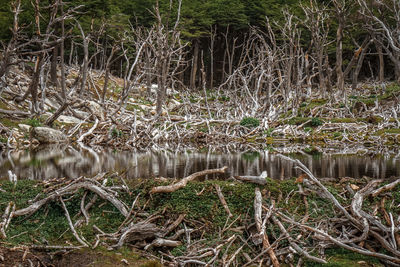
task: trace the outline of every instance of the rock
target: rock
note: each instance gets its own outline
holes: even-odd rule
[[[55,143],[66,142],[67,138],[65,134],[61,132],[61,131],[46,127],[34,127],[32,131],[32,136],[37,139],[40,143]]]
[[[100,120],[104,120],[104,116],[102,108],[99,104],[93,101],[88,101],[88,106],[92,113]]]
[[[29,133],[31,128],[33,128],[29,125],[23,124],[18,124],[19,128],[24,132]]]
[[[52,99],[46,98],[45,101],[45,105],[48,107],[47,110],[50,108],[54,110],[57,110],[60,106],[59,104],[54,101],[50,100]]]
[[[178,101],[174,99],[170,99],[168,105],[167,104],[168,110],[172,110],[182,105],[183,104]]]
[[[70,116],[60,115],[57,120],[58,121],[62,123],[69,124],[77,124],[81,122],[82,121],[77,118]]]
[[[90,114],[87,112],[79,110],[74,110],[76,114],[82,118],[87,118]]]

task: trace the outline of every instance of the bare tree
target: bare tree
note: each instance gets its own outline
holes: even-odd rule
[[[336,74],[337,82],[336,84],[338,89],[346,99],[345,84],[343,66],[343,43],[344,31],[346,24],[346,19],[348,8],[348,3],[344,0],[333,0],[332,2],[334,6],[337,20],[338,24],[336,32]]]
[[[319,89],[326,93],[326,71],[324,67],[324,62],[327,51],[327,47],[329,44],[329,24],[328,20],[329,18],[328,7],[324,5],[320,5],[316,0],[310,0],[310,6],[301,5],[306,18],[304,24],[311,34],[311,42],[310,46],[312,50],[314,57],[309,60],[315,59],[317,63],[318,71]]]
[[[360,13],[368,19],[366,25],[374,34],[374,40],[377,45],[381,64],[381,73],[383,71],[382,56],[381,48],[383,48],[395,66],[396,79],[400,81],[400,2],[396,0],[380,1],[373,5],[364,0],[357,0],[360,7]],[[380,79],[384,79],[380,73]]]
[[[0,65],[0,78],[6,75],[9,66],[13,64],[12,60],[17,50],[17,43],[19,36],[19,29],[20,31],[19,22],[19,15],[21,12],[21,2],[20,0],[16,0],[16,1],[11,2],[12,11],[14,14],[13,27],[11,28],[12,32],[12,36],[10,40],[7,45],[2,44],[4,48],[2,55],[2,59]]]
[[[154,37],[150,40],[149,44],[156,59],[155,67],[157,74],[157,93],[156,114],[159,115],[162,113],[162,106],[164,105],[166,96],[166,91],[169,79],[174,78],[169,76],[170,71],[172,68],[172,64],[176,63],[181,61],[174,61],[174,58],[179,58],[185,46],[182,43],[180,37],[180,32],[178,28],[182,1],[178,0],[178,14],[174,26],[170,30],[167,23],[165,26],[159,9],[158,1],[156,1],[155,11],[156,21],[154,28]],[[173,7],[170,4],[170,9]]]

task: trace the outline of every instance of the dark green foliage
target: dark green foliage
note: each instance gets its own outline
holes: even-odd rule
[[[115,127],[113,127],[111,131],[111,137],[115,138],[119,138],[123,136],[123,132],[120,130],[119,130]]]
[[[323,125],[323,121],[319,118],[315,117],[316,118],[312,118],[311,122],[311,126],[315,127]]]
[[[40,120],[38,119],[33,118],[31,119],[27,119],[25,122],[26,124],[31,126],[34,127],[38,127],[42,126],[42,124]]]
[[[246,117],[241,120],[240,125],[248,128],[254,128],[259,126],[260,125],[260,121],[258,119],[251,117]]]

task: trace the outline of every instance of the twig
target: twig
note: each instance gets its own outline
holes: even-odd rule
[[[71,230],[73,234],[79,243],[83,245],[85,247],[89,247],[89,245],[81,239],[76,231],[76,230],[73,224],[68,211],[62,198],[61,196],[60,198],[59,198],[63,208]]]
[[[327,263],[326,261],[322,259],[311,255],[306,251],[304,250],[294,242],[293,238],[291,237],[281,222],[274,216],[272,216],[272,220],[273,220],[275,224],[277,224],[280,229],[287,238],[290,244],[294,249],[295,251],[301,255],[302,255],[308,259],[309,259],[316,262],[325,264]]]
[[[216,191],[221,203],[223,206],[226,212],[228,213],[228,217],[232,217],[233,216],[225,199],[223,194],[222,193],[220,186],[217,184],[215,184]]]

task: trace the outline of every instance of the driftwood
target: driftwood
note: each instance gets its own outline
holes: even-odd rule
[[[8,110],[0,109],[0,113],[1,113],[12,116],[16,116],[29,117],[31,114],[29,112],[25,112],[18,110]]]
[[[266,185],[267,181],[266,182],[267,174],[265,170],[260,176],[234,176],[235,179],[243,181],[257,184],[262,185]]]
[[[153,247],[176,247],[181,245],[182,243],[179,241],[169,240],[161,238],[156,238],[152,243],[147,245],[144,249],[145,250],[147,250]]]
[[[274,267],[279,267],[280,265],[279,261],[276,256],[274,251],[271,246],[266,232],[266,223],[269,218],[271,214],[266,215],[264,220],[262,222],[262,196],[259,188],[256,188],[255,191],[254,207],[256,228],[257,228],[259,238],[261,238],[263,246],[263,249],[271,248],[268,251],[271,260]]]
[[[7,207],[2,217],[2,221],[0,224],[0,228],[1,238],[5,238],[7,237],[6,233],[6,229],[8,228],[9,223],[10,223],[15,211],[15,204],[12,202],[10,202]]]
[[[153,239],[157,237],[159,237],[160,230],[155,224],[146,222],[140,222],[136,224],[134,224],[122,230],[122,233],[117,243],[114,247],[118,248],[122,246],[127,242],[132,242],[139,241],[147,239]]]
[[[95,193],[100,196],[100,197],[109,201],[126,217],[128,214],[126,207],[126,205],[109,193],[107,189],[87,178],[86,181],[80,182],[75,182],[60,189],[51,194],[45,198],[41,200],[37,201],[29,206],[23,209],[17,210],[13,216],[20,216],[32,214],[38,210],[41,207],[50,201],[54,200],[61,196],[70,194],[81,188],[89,190]]]
[[[151,193],[170,193],[175,191],[186,186],[187,183],[196,179],[199,177],[211,174],[221,173],[219,174],[225,173],[228,168],[229,167],[225,167],[218,169],[214,169],[206,170],[194,173],[193,174],[189,176],[184,178],[178,182],[171,185],[154,187],[151,191]]]

